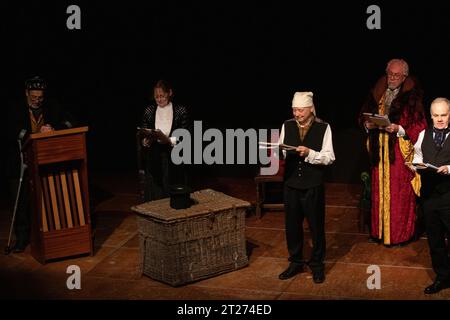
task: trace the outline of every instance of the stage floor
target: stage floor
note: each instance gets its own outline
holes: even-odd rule
[[[382,245],[368,242],[367,232],[361,232],[358,226],[359,214],[357,207],[361,189],[359,185],[326,184],[327,200],[326,223],[327,251],[326,261],[326,282],[314,285],[310,270],[285,281],[278,280],[278,275],[288,266],[284,229],[284,212],[265,212],[260,220],[253,214],[249,214],[246,220],[246,236],[249,259],[249,267],[176,288],[139,274],[139,248],[135,217],[129,208],[138,201],[134,174],[113,174],[92,176],[91,194],[95,199],[95,209],[92,215],[95,223],[95,255],[51,262],[41,266],[30,254],[30,248],[20,254],[0,255],[0,298],[25,299],[145,299],[180,300],[242,300],[361,299],[385,299],[392,300],[407,299],[450,299],[450,289],[427,297],[422,290],[433,281],[434,274],[431,268],[426,238],[422,238],[403,247],[389,248]],[[202,188],[211,188],[248,201],[255,204],[255,185],[252,178],[210,178],[195,181]],[[65,284],[69,276],[66,272],[69,265],[78,265],[81,269],[81,290],[69,290]],[[3,206],[0,216],[0,244],[2,249],[6,246],[11,213]],[[368,271],[370,264],[379,266],[381,273],[381,289],[369,289],[366,282],[371,275]],[[309,233],[306,233],[305,257],[309,256],[310,248]]]

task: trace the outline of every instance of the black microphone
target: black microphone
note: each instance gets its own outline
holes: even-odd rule
[[[22,140],[24,137],[27,131],[28,130],[23,129],[19,132],[18,139],[18,140]]]
[[[73,127],[72,123],[66,120],[66,121],[63,122],[63,123],[66,127],[70,129],[71,128]]]

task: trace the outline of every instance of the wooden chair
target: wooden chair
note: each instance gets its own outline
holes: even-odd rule
[[[279,184],[281,188],[283,183],[284,165],[284,160],[279,160],[279,169],[277,175],[263,175],[259,174],[254,178],[256,186],[256,208],[255,210],[256,216],[259,220],[262,216],[262,212],[264,209],[271,210],[284,210],[284,205],[282,201],[278,203],[266,203],[267,184]]]

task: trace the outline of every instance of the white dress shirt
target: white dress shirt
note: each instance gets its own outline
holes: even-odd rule
[[[414,146],[415,151],[413,161],[413,163],[423,163],[423,154],[421,148],[422,143],[424,138],[425,130],[422,130],[419,135],[418,139]],[[450,133],[450,132],[446,134],[444,141],[447,139]],[[450,165],[447,165],[447,168],[449,173],[447,174],[450,174]],[[433,131],[433,139],[435,135]]]
[[[160,107],[158,106],[156,110],[155,121],[155,129],[158,129],[162,131],[165,135],[169,137],[171,131],[173,120],[173,106],[171,102],[169,104],[164,107]],[[174,144],[176,143],[176,137],[170,137],[170,141]]]

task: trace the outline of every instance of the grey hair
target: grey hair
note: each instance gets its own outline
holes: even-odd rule
[[[447,106],[449,111],[450,111],[450,100],[446,98],[442,97],[437,97],[439,98],[435,98],[431,103],[430,108],[430,112],[432,115],[432,106],[437,103],[442,103],[442,102],[446,103]]]
[[[402,64],[403,68],[403,72],[404,76],[408,76],[409,74],[409,68],[408,64],[405,60],[401,59],[391,59],[387,64],[386,68],[386,72],[387,72],[390,66],[395,63],[399,63]]]

